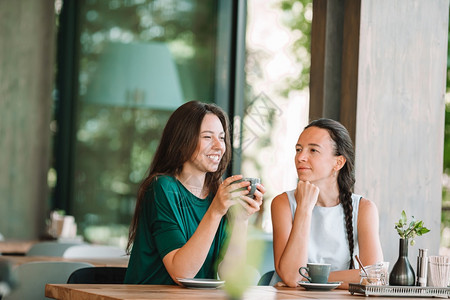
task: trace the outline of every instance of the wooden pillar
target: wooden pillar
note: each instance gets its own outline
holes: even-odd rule
[[[345,18],[344,22],[343,31],[342,56],[341,83],[341,104],[339,112],[341,114],[339,119],[348,130],[353,141],[355,141],[356,123],[357,96],[358,88],[358,74],[359,52],[360,24],[360,16],[361,0],[349,0],[344,3]]]
[[[410,251],[410,259],[414,262],[419,248],[429,248],[429,255],[437,255],[440,241],[440,228],[444,126],[446,70],[449,9],[449,0],[422,1],[418,0],[361,0],[331,1],[314,0],[312,39],[311,98],[310,112],[313,119],[321,116],[328,117],[321,105],[327,102],[324,91],[330,87],[326,83],[327,72],[337,72],[320,64],[324,56],[322,51],[329,51],[326,38],[321,34],[328,19],[323,6],[335,1],[343,6],[344,14],[343,37],[341,45],[334,44],[342,54],[340,103],[338,109],[339,119],[349,130],[355,143],[356,157],[356,191],[377,204],[380,216],[380,236],[386,260],[394,263],[398,255],[398,235],[394,229],[394,223],[399,220],[401,211],[405,210],[408,215],[423,220],[431,232],[416,239],[417,243]]]
[[[356,130],[356,164],[357,190],[376,202],[379,208],[381,236],[386,259],[393,263],[398,255],[398,235],[394,229],[394,223],[398,221],[401,211],[405,210],[407,214],[423,220],[431,232],[417,239],[417,246],[409,250],[411,259],[415,260],[419,248],[429,248],[429,255],[438,255],[440,240],[444,125],[449,4],[448,0],[423,1],[417,0],[406,1],[398,0],[363,0],[361,6],[360,36],[358,62]]]
[[[50,123],[52,103],[52,94],[54,71],[54,38],[55,24],[54,0],[22,0],[20,1],[0,1],[0,156],[0,232],[7,238],[37,238],[44,228],[47,209],[48,188],[47,179],[49,164],[50,140]]]
[[[310,120],[325,117],[339,120],[340,116],[339,112],[341,87],[341,67],[342,45],[344,17],[344,0],[335,0],[331,1],[323,0],[316,0],[313,4],[313,14],[311,44],[311,61],[310,84]]]

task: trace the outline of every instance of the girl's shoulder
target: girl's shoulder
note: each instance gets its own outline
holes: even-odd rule
[[[371,209],[376,208],[376,204],[372,201],[368,199],[361,196],[360,199],[359,204],[360,208],[365,209]]]
[[[289,200],[288,197],[287,192],[284,192],[278,195],[273,199],[271,204],[272,208],[275,207],[280,206],[284,206],[289,204]]]
[[[152,186],[157,186],[168,187],[176,185],[178,185],[178,181],[174,176],[166,175],[156,175],[153,181],[152,182]]]
[[[378,209],[375,203],[372,201],[363,197],[361,197],[359,204],[359,211],[358,213],[360,217],[367,218],[371,218],[375,216],[378,216]],[[358,219],[360,219],[359,216]]]
[[[164,193],[162,194],[171,193],[179,190],[178,181],[174,176],[166,175],[156,175],[148,186],[146,190],[147,195],[153,195],[154,193],[159,194]]]

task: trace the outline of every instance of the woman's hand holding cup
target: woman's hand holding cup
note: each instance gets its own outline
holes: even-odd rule
[[[232,210],[231,215],[236,219],[243,220],[247,220],[253,214],[260,210],[260,206],[262,205],[263,195],[265,192],[265,188],[260,182],[260,178],[252,178],[248,177],[244,178],[239,174],[240,178],[232,182],[230,186],[232,198],[237,205],[230,209]]]

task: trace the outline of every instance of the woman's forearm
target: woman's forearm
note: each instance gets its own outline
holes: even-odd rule
[[[308,255],[308,244],[311,220],[311,213],[302,213],[300,212],[296,214],[291,232],[285,248],[280,258],[278,265],[277,272],[285,284],[292,287],[297,286],[297,282],[301,279],[301,277],[298,271],[299,267],[306,266]]]
[[[331,282],[343,281],[343,283],[337,288],[342,289],[348,289],[349,283],[359,283],[360,279],[359,273],[360,269],[350,269],[352,270],[347,270],[337,271],[331,272],[328,281]]]
[[[176,278],[194,278],[204,263],[209,251],[219,226],[222,216],[213,212],[213,211],[209,209],[204,216],[196,230],[192,236],[185,245],[178,249],[174,250],[165,256],[163,260],[165,266],[172,279],[177,282]]]

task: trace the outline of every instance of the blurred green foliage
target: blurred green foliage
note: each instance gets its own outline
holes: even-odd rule
[[[445,116],[444,143],[443,173],[442,201],[441,227],[450,227],[450,181],[449,183],[450,177],[450,104],[446,103]],[[447,93],[449,93],[450,88],[449,84],[449,80],[447,76]],[[447,67],[448,72],[449,74],[449,67]],[[448,210],[445,208],[449,208]]]
[[[442,208],[443,206],[441,217],[441,227],[450,227],[450,167],[450,103],[448,103],[450,91],[450,21],[449,23],[449,30],[448,47],[447,72],[446,89],[447,97],[446,96],[445,114],[444,144],[443,172],[444,182],[442,190]],[[445,208],[449,208],[448,210]]]
[[[450,104],[446,102],[445,119],[444,140],[444,162],[443,169],[444,173],[449,174],[450,174]],[[449,87],[447,85],[447,94],[448,92]]]
[[[285,97],[290,91],[297,90],[302,90],[309,86],[310,62],[311,33],[312,17],[312,0],[281,0],[280,7],[284,13],[284,24],[291,29],[291,33],[296,37],[292,50],[292,53],[296,61],[302,65],[302,69],[298,78],[292,78],[286,80],[287,87],[283,92]]]

